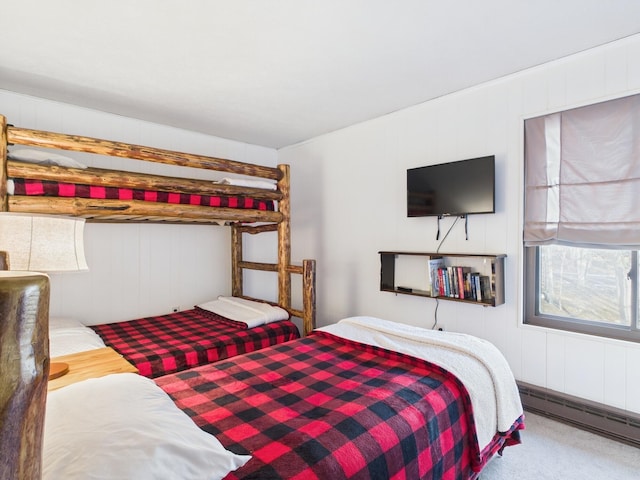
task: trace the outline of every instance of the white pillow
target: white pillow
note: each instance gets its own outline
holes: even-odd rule
[[[87,166],[69,157],[47,151],[27,149],[21,149],[17,150],[12,150],[8,152],[9,159],[45,165],[55,165],[64,167],[86,169]]]
[[[51,358],[54,358],[75,353],[101,348],[106,346],[101,337],[88,327],[81,327],[83,328],[55,329],[50,331],[49,336],[49,353]]]
[[[102,338],[91,329],[78,320],[72,318],[58,317],[50,317],[49,322],[49,349],[50,357],[53,358],[74,353],[105,347]]]
[[[119,480],[124,479],[149,480],[153,479],[210,480],[220,479],[246,463],[252,457],[245,455],[237,455],[225,449],[215,437],[199,429],[185,413],[178,409],[168,395],[150,379],[131,373],[120,373],[83,381],[48,393],[45,419],[43,453],[43,480],[78,479]]]

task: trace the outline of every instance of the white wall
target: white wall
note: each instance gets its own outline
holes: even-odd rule
[[[230,230],[225,227],[174,225],[114,224],[88,224],[85,230],[85,248],[90,271],[67,274],[51,274],[51,316],[67,316],[80,319],[90,324],[124,320],[169,312],[173,307],[190,308],[197,303],[230,294]],[[0,90],[0,112],[14,126],[75,134],[231,159],[269,166],[276,166],[277,153],[274,149],[237,142],[36,98]],[[176,172],[176,167],[158,165],[146,167],[138,162],[69,152],[62,152],[94,167],[121,168],[127,163],[145,171],[171,175]],[[264,258],[276,259],[276,241],[274,237],[264,242],[253,242],[245,250],[248,259]],[[246,283],[247,291],[252,295],[273,300],[277,299],[277,279],[262,286],[248,278]],[[212,174],[193,169],[194,176],[210,179]]]
[[[459,221],[441,248],[441,252],[506,253],[506,304],[495,309],[441,300],[437,313],[439,321],[449,330],[475,334],[494,342],[506,356],[518,380],[640,413],[640,349],[638,345],[522,325],[522,230],[523,122],[525,118],[640,91],[640,35],[523,72],[329,134],[279,151],[279,161],[292,164],[292,245],[294,257],[312,257],[318,259],[318,324],[324,325],[351,315],[374,315],[426,328],[434,325],[435,300],[379,291],[379,250],[436,251],[436,219],[405,217],[406,168],[496,154],[497,214],[469,216],[469,241],[465,240],[463,223]],[[450,217],[442,223],[444,233],[453,221]]]

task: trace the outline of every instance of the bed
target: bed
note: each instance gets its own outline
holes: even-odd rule
[[[22,213],[65,215],[85,218],[87,222],[116,222],[227,225],[231,232],[231,296],[249,298],[244,292],[243,273],[247,270],[269,271],[277,273],[278,293],[277,304],[295,317],[302,319],[302,333],[306,334],[315,327],[315,260],[307,259],[295,265],[291,260],[290,221],[290,181],[289,166],[283,164],[273,167],[82,136],[16,127],[7,123],[6,117],[0,115],[0,211]],[[267,232],[277,232],[277,261],[273,263],[247,261],[243,256],[243,235],[259,235]],[[131,167],[129,171],[89,167],[72,155],[125,160]],[[301,309],[292,306],[291,283],[292,274],[301,276],[302,291],[300,297]],[[147,173],[143,171],[161,168],[171,170],[171,176]]]
[[[284,164],[274,168],[228,160],[86,137],[21,128],[8,125],[5,117],[0,115],[1,141],[0,203],[7,212],[71,215],[85,218],[89,222],[117,222],[203,224],[227,225],[231,227],[231,298],[254,300],[244,295],[243,274],[245,270],[271,271],[277,274],[278,296],[277,304],[291,316],[302,319],[302,333],[306,334],[315,327],[315,261],[303,260],[300,266],[292,264],[290,238],[289,166]],[[218,320],[191,310],[189,313],[141,319],[130,324],[138,332],[124,331],[126,325],[120,322],[112,327],[96,327],[108,344],[125,355],[147,375],[153,376],[225,357],[237,351],[246,351],[293,338],[295,327],[290,323],[234,331],[228,322],[223,328]],[[177,168],[180,174],[194,176],[194,169],[215,174],[209,179],[171,176],[89,167],[71,155],[75,153],[128,159],[143,165],[151,163]],[[257,235],[265,232],[278,232],[277,263],[247,262],[243,257],[243,234]],[[194,332],[204,332],[203,322],[216,328],[222,336],[232,335],[238,342],[218,343],[218,347],[207,342],[211,334],[199,341]],[[292,306],[291,277],[296,274],[302,277],[301,310]],[[162,323],[165,331],[172,331],[177,337],[173,339],[151,326],[151,321]],[[194,333],[186,334],[186,326],[176,326],[188,321]],[[141,330],[150,332],[147,339],[141,340]],[[174,351],[180,358],[168,358]]]
[[[196,425],[201,429],[190,433],[201,436],[197,444],[221,449],[227,457],[213,474],[213,465],[206,465],[195,475],[186,474],[209,457],[194,458],[167,445],[175,438],[154,438],[155,451],[172,450],[172,474],[185,478],[264,479],[344,479],[348,478],[475,479],[489,460],[506,447],[520,442],[519,431],[524,428],[524,417],[515,381],[504,357],[491,343],[466,335],[429,331],[370,317],[353,317],[314,331],[311,335],[219,362],[156,378],[153,386],[143,377],[123,373],[86,381],[50,393],[46,418],[44,450],[44,478],[70,478],[68,468],[85,468],[97,473],[95,478],[151,478],[138,473],[155,470],[163,455],[150,453],[126,457],[120,449],[136,449],[130,443],[119,445],[115,437],[132,438],[126,426],[139,420],[115,407],[119,391],[151,390],[164,399],[165,407],[184,421],[186,429]],[[159,427],[165,411],[140,406],[146,421]],[[133,397],[122,394],[121,405],[129,405]],[[109,411],[108,423],[103,418],[95,409]],[[122,471],[130,461],[132,472]],[[65,414],[74,410],[73,421]]]
[[[220,360],[298,338],[299,334],[298,329],[285,310],[265,304],[263,305],[281,314],[274,314],[271,321],[265,322],[253,321],[249,322],[237,320],[233,317],[223,316],[210,309],[199,307],[179,312],[127,321],[100,325],[92,325],[91,329],[99,335],[106,345],[113,348],[138,369],[139,374],[152,378]],[[223,297],[219,302],[244,300]],[[251,305],[260,305],[257,301]]]

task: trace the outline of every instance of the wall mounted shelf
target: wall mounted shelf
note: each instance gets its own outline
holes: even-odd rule
[[[380,251],[381,270],[380,279],[380,290],[394,293],[434,298],[451,301],[455,301],[495,307],[504,304],[505,300],[504,289],[504,270],[506,255],[502,254],[434,253],[424,252],[388,251]],[[419,284],[412,284],[410,280],[404,279],[396,267],[398,258],[412,262],[417,264],[419,271],[424,265],[424,276]],[[441,259],[442,268],[447,270],[440,272],[440,278],[450,287],[445,290],[439,288],[437,293],[432,294],[433,282],[431,282],[429,260]],[[485,287],[484,295],[477,295],[472,283],[476,277],[479,288],[481,277],[485,277],[482,281]],[[454,270],[453,267],[463,267],[464,270],[458,269]],[[448,278],[441,275],[451,275]]]

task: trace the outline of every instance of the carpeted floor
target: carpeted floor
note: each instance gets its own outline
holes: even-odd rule
[[[506,448],[502,457],[492,459],[480,475],[480,480],[579,480],[640,480],[640,449],[605,438],[549,419],[541,416],[526,412],[525,417],[526,428],[522,433],[522,444]]]

